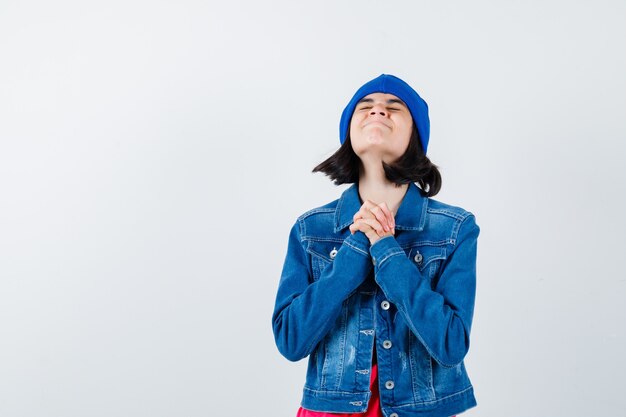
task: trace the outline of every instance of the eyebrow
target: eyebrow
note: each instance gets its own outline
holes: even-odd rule
[[[402,100],[398,99],[388,99],[387,102],[387,104],[392,104],[396,103],[401,105],[405,107],[407,107],[405,103]],[[363,98],[357,102],[357,105],[361,103],[367,102],[368,103],[373,103],[374,101],[373,99],[369,98]]]

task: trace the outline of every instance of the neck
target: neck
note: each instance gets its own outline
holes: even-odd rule
[[[386,178],[382,164],[380,163],[368,166],[361,165],[358,187],[359,195],[361,201],[370,200],[376,204],[385,202],[391,211],[395,216],[400,205],[408,188],[409,184],[403,184],[398,186]]]

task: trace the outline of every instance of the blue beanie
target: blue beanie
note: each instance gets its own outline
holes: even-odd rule
[[[427,103],[420,97],[416,91],[405,82],[399,78],[388,74],[383,74],[361,86],[343,111],[340,123],[340,143],[343,144],[346,138],[354,110],[359,100],[368,95],[374,93],[386,93],[395,95],[403,101],[408,107],[419,134],[424,154],[426,154],[427,147],[429,139],[430,126]]]

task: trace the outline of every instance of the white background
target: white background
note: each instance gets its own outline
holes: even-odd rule
[[[271,329],[271,314],[290,227],[300,213],[338,198],[343,190],[310,169],[337,150],[340,111],[360,85],[384,72],[401,76],[429,103],[432,129],[428,153],[443,175],[443,190],[434,198],[472,210],[479,225],[478,286],[471,347],[465,362],[479,402],[466,416],[623,416],[626,337],[624,250],[624,187],[626,83],[624,1],[318,1],[312,2],[112,1],[1,1],[0,6],[0,415],[4,417],[136,416],[296,416],[307,362],[290,363],[277,352]]]

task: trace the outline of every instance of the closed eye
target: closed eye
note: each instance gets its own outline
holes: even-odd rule
[[[364,107],[360,107],[356,110],[360,111],[364,110],[368,110],[372,108],[372,106],[362,106]],[[387,110],[392,111],[400,111],[403,109],[399,108],[387,108]]]

